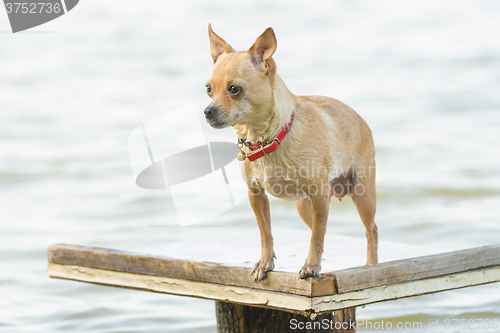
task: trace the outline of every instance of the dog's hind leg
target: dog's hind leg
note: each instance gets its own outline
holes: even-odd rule
[[[296,206],[297,204],[297,209],[299,214],[302,219],[311,230],[312,230],[313,220],[313,213],[312,204],[311,200],[307,197],[303,199],[298,201],[297,200]]]
[[[354,189],[352,196],[353,201],[357,209],[361,219],[366,229],[367,245],[367,264],[373,264],[378,262],[378,228],[374,221],[375,217],[376,205],[375,174],[364,177],[360,177]]]
[[[249,200],[254,211],[261,235],[261,247],[262,249],[260,261],[255,264],[251,275],[254,275],[254,282],[259,282],[267,276],[267,272],[274,270],[274,261],[275,255],[273,247],[273,239],[271,231],[271,224],[269,200],[268,199],[264,189],[260,187],[249,186]]]

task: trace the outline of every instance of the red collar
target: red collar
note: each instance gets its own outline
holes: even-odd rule
[[[238,144],[240,149],[240,153],[237,159],[241,161],[247,158],[251,161],[256,160],[276,150],[282,141],[290,131],[292,127],[294,120],[295,112],[293,112],[290,119],[289,123],[285,124],[279,133],[275,137],[272,141],[265,143],[258,142],[257,144],[253,144],[242,139],[238,139]],[[247,154],[241,149],[243,145],[247,146],[253,152],[248,154]]]

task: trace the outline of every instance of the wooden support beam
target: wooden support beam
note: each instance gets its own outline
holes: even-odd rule
[[[354,333],[356,324],[355,317],[355,308],[343,309],[334,313],[328,312],[317,316],[313,319],[308,316],[282,311],[249,306],[226,302],[216,301],[217,333],[294,333],[302,332],[311,333],[320,332],[324,333],[328,332],[337,333]]]

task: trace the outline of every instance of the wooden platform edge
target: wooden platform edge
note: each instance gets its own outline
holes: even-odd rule
[[[500,245],[492,245],[462,250],[388,262],[377,264],[357,267],[331,272],[321,274],[335,277],[337,290],[339,294],[398,283],[413,281],[459,273],[483,268],[500,266]]]
[[[185,261],[158,255],[139,253],[92,247],[62,244],[56,244],[48,247],[48,259],[49,263],[78,266],[120,272],[169,278],[190,280],[200,282],[212,283],[278,292],[304,296],[318,296],[334,294],[336,289],[334,277],[326,276],[304,279],[299,279],[297,274],[275,271],[269,272],[267,278],[259,283],[254,283],[250,275],[252,269],[240,267],[226,266],[214,263]]]
[[[420,280],[382,286],[341,294],[311,297],[261,290],[250,288],[224,285],[211,283],[127,273],[84,267],[80,266],[49,263],[48,268],[48,274],[52,277],[119,287],[143,290],[162,293],[236,303],[253,306],[275,309],[307,315],[314,313],[319,314],[384,301],[393,300],[491,283],[500,282],[500,267],[486,268]]]
[[[79,266],[128,273],[189,280],[200,282],[214,283],[312,297],[339,294],[393,284],[419,280],[474,270],[482,268],[500,266],[500,245],[487,246],[439,254],[351,268],[332,272],[322,273],[322,277],[310,278],[304,280],[298,279],[296,274],[281,272],[269,272],[268,277],[260,283],[254,283],[250,276],[251,269],[240,267],[231,267],[213,263],[184,261],[157,255],[120,251],[108,249],[71,245],[58,244],[48,247],[48,259],[50,263]]]
[[[500,282],[500,266],[496,266],[464,272],[419,280],[381,286],[341,294],[326,296],[314,297],[312,301],[312,312],[321,312],[353,307],[384,301],[394,300],[404,298],[469,287],[487,284],[491,283]]]
[[[49,277],[131,289],[135,289],[168,294],[193,297],[260,307],[274,309],[306,315],[311,315],[312,301],[311,297],[268,291],[258,289],[179,279],[119,272],[73,265],[67,265],[48,263],[48,270]]]

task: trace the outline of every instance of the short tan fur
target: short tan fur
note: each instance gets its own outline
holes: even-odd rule
[[[309,253],[299,274],[300,278],[319,275],[331,196],[341,199],[346,195],[351,196],[366,229],[367,245],[367,264],[377,263],[378,232],[374,220],[376,208],[375,171],[375,153],[371,130],[363,119],[347,105],[333,98],[320,96],[297,96],[291,93],[277,72],[277,67],[272,57],[278,45],[272,28],[268,28],[247,51],[236,51],[213,31],[209,24],[210,50],[214,63],[212,76],[207,83],[207,93],[213,100],[205,110],[206,121],[214,128],[234,127],[239,138],[253,144],[272,141],[281,128],[295,115],[293,127],[280,145],[277,150],[255,161],[243,160],[240,164],[243,176],[248,186],[250,202],[255,214],[261,235],[261,259],[255,265],[252,273],[256,282],[261,281],[274,266],[275,255],[272,236],[269,203],[266,193],[283,199],[296,201],[299,214],[312,231]],[[243,146],[244,153],[250,153],[250,148]]]

